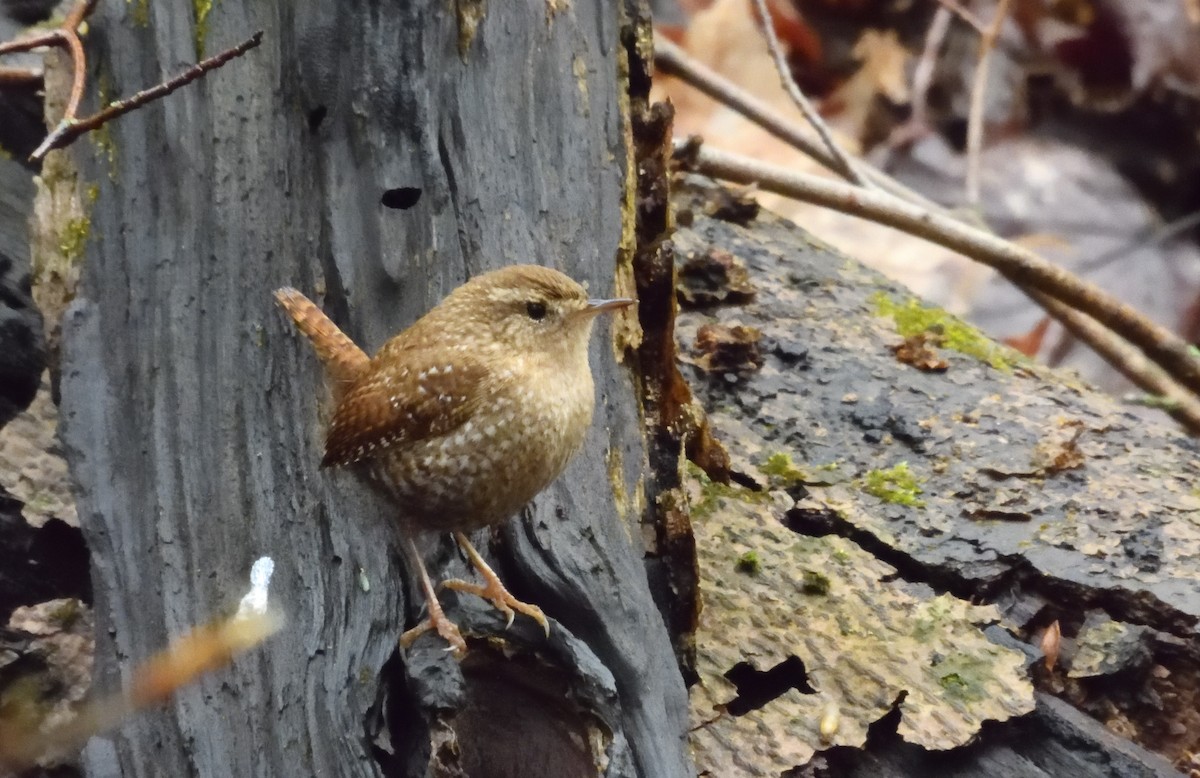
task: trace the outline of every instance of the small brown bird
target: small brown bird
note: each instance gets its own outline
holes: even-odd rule
[[[582,286],[558,271],[538,266],[510,266],[478,276],[458,288],[414,324],[391,339],[370,359],[302,293],[286,287],[274,295],[314,346],[333,381],[336,406],[328,430],[322,467],[349,466],[400,507],[406,547],[420,577],[429,610],[429,619],[401,636],[403,647],[433,628],[460,656],[467,647],[457,627],[444,614],[412,537],[415,530],[451,532],[484,579],[483,586],[452,578],[442,585],[486,598],[512,622],[515,608],[550,629],[541,609],[513,597],[463,534],[507,520],[559,475],[581,445],[594,413],[594,385],[588,361],[588,341],[596,314],[632,305],[633,299],[589,300]]]

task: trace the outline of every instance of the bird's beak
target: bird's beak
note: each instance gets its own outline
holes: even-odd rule
[[[587,305],[580,313],[588,316],[610,311],[621,309],[635,304],[636,300],[629,298],[614,298],[612,299],[592,299],[588,300]]]

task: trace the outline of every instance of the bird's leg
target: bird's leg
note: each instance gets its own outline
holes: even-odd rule
[[[450,644],[450,648],[458,658],[466,653],[466,644],[457,626],[446,617],[438,599],[432,583],[414,541],[410,535],[405,538],[410,558],[417,567],[429,614],[426,620],[403,633],[400,639],[400,646],[406,649],[421,635],[431,630],[435,631]]]
[[[541,625],[549,637],[549,623],[541,609],[536,606],[518,600],[506,589],[496,574],[472,545],[466,535],[456,531],[455,536],[459,544],[484,579],[485,585],[474,584],[460,579],[450,579],[442,582],[442,586],[456,591],[474,594],[488,600],[507,617],[507,627],[512,625],[514,618],[514,609],[532,618]]]

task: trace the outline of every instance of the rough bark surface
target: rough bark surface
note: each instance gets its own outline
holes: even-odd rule
[[[594,343],[598,406],[593,432],[566,475],[502,533],[501,571],[517,594],[539,604],[554,621],[549,642],[521,622],[510,632],[469,598],[446,601],[473,639],[471,658],[457,666],[431,637],[394,662],[397,636],[420,605],[400,583],[406,579],[388,509],[345,474],[317,472],[325,395],[316,360],[271,301],[270,290],[289,283],[314,296],[357,341],[372,350],[472,274],[514,261],[551,264],[608,292],[623,230],[627,149],[619,105],[620,11],[610,3],[427,3],[359,6],[330,1],[213,4],[202,20],[152,3],[100,4],[88,40],[92,74],[112,94],[126,94],[178,71],[202,48],[211,53],[265,28],[264,45],[207,79],[125,118],[71,150],[87,181],[98,184],[81,285],[63,324],[63,437],[78,487],[78,510],[94,559],[98,689],[113,689],[125,671],[185,630],[233,606],[244,591],[251,561],[266,553],[277,561],[271,596],[289,620],[283,636],[179,694],[164,711],[135,719],[84,752],[89,775],[481,775],[560,775],[561,764],[579,764],[577,775],[686,776],[686,696],[662,619],[651,598],[635,534],[621,522],[617,495],[634,494],[644,458],[630,382],[603,336]],[[427,554],[435,576],[466,571],[444,542]]]
[[[1034,716],[983,725],[978,744],[934,757],[903,741],[902,704],[871,727],[865,752],[837,748],[824,758],[843,775],[1169,775],[1196,751],[1196,683],[1200,675],[1200,502],[1195,495],[1196,444],[1164,419],[1138,413],[1064,375],[1031,364],[942,312],[926,308],[908,292],[827,248],[793,225],[741,203],[722,190],[698,185],[675,192],[681,222],[691,225],[672,236],[681,264],[680,298],[689,304],[678,320],[677,334],[683,366],[718,438],[729,450],[735,487],[705,486],[702,506],[747,503],[772,517],[761,529],[764,550],[767,534],[790,530],[798,542],[830,535],[848,539],[895,569],[865,595],[878,597],[900,584],[922,601],[940,594],[998,606],[1002,627],[1035,646],[1048,623],[1060,621],[1064,640],[1053,672],[1040,660],[1031,667],[1035,683],[1099,719],[1089,719],[1058,700],[1041,695]],[[754,664],[770,654],[750,639],[743,666],[727,668],[729,678],[752,675],[737,701],[753,716],[770,716],[771,706],[855,650],[848,636],[834,653],[814,655],[794,632],[788,637],[800,674]],[[765,552],[747,559],[727,547],[727,581],[773,563]],[[831,558],[801,572],[829,584],[835,565]],[[1106,727],[1166,756],[1168,761],[1106,731]],[[743,743],[730,743],[735,758],[748,754]],[[724,618],[708,604],[701,620]],[[797,608],[825,595],[819,586]],[[702,518],[693,511],[699,545]],[[748,618],[769,618],[766,606]]]

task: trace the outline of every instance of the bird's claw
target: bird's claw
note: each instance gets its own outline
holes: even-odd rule
[[[536,606],[519,600],[510,593],[497,579],[490,578],[485,585],[476,584],[460,579],[450,579],[442,582],[441,586],[455,591],[473,594],[489,601],[498,610],[506,616],[506,629],[511,627],[515,619],[515,611],[519,611],[533,619],[541,625],[547,637],[549,636],[549,623],[541,609]]]
[[[448,644],[445,651],[452,652],[459,660],[465,655],[467,647],[459,628],[443,614],[439,613],[435,615],[432,614],[418,625],[406,631],[402,634],[399,642],[401,647],[407,650],[423,634],[432,630],[437,632]]]

